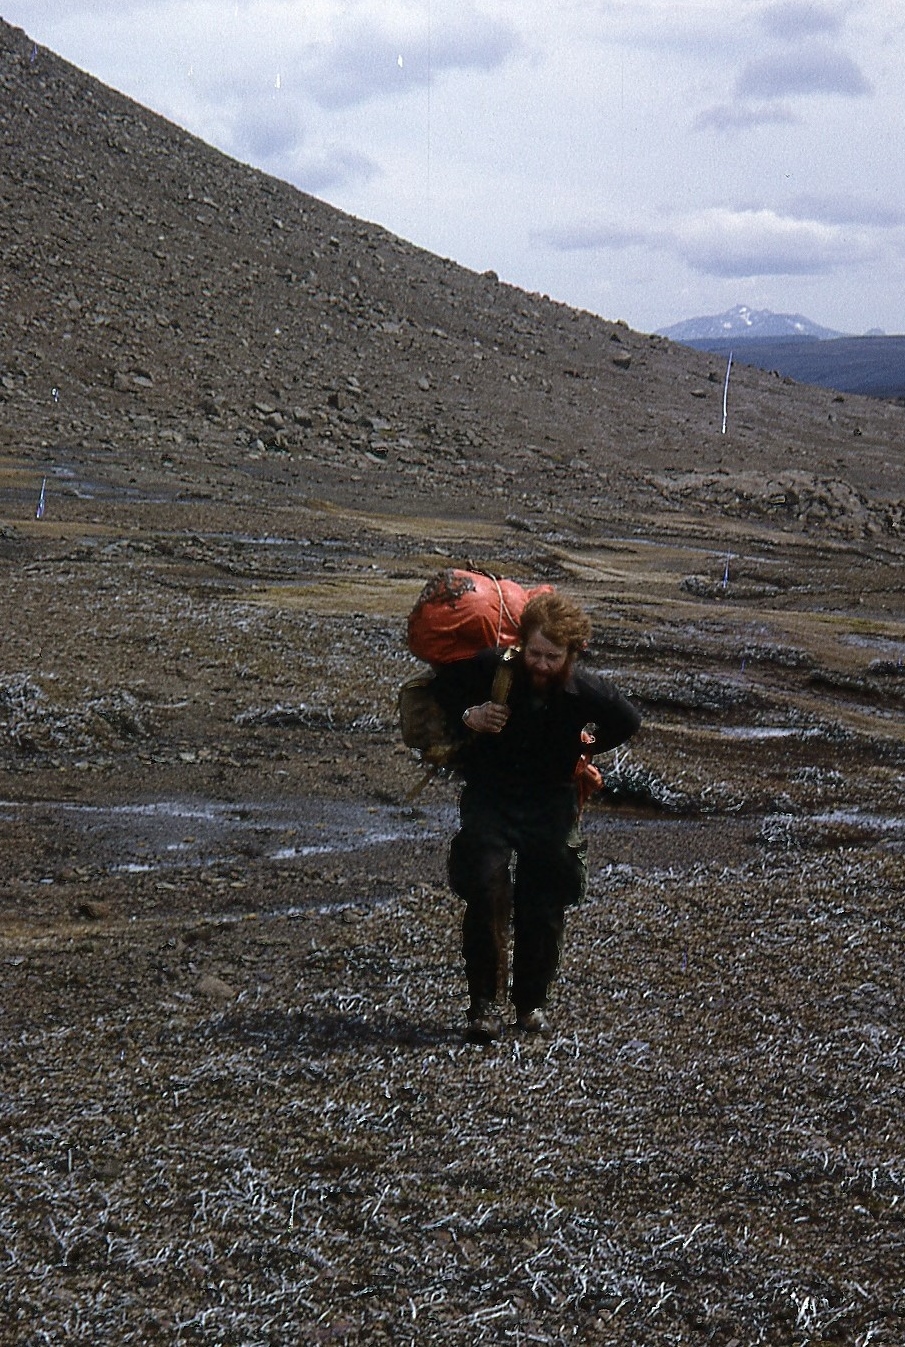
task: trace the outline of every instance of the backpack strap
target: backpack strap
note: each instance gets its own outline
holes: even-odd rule
[[[509,609],[505,601],[501,584],[498,578],[489,572],[480,572],[492,581],[496,589],[499,607],[499,613],[497,627],[496,644],[499,645],[503,629],[504,617],[508,619],[512,629],[517,630],[518,622]]]

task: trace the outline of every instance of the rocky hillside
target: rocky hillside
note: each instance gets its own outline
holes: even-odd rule
[[[894,464],[902,436],[903,408],[846,400],[748,369],[733,372],[727,434],[721,434],[724,365],[720,358],[679,347],[466,270],[231,160],[39,47],[23,32],[0,22],[3,152],[0,289],[5,316],[0,347],[1,447],[44,473],[101,473],[113,491],[159,478],[177,491],[251,498],[272,490],[404,510],[415,502],[460,513],[481,504],[534,529],[564,516],[593,525],[627,505],[683,510],[689,470],[724,479],[711,505],[718,512],[737,469],[762,471],[767,484],[752,508],[768,514],[784,492],[776,477],[794,466],[820,498],[831,479],[843,478],[882,532],[896,526]],[[788,519],[802,523],[798,505],[787,506]]]

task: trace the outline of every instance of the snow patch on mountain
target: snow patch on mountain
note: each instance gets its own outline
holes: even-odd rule
[[[722,314],[692,318],[659,330],[657,334],[679,342],[736,339],[791,337],[825,340],[838,337],[844,334],[821,326],[798,314],[778,314],[768,310],[757,310],[744,305],[738,305]]]

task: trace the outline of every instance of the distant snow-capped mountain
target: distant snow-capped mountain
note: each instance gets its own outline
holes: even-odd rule
[[[677,342],[791,337],[824,340],[840,337],[842,333],[817,325],[801,315],[778,314],[768,310],[754,310],[744,305],[739,305],[719,315],[693,318],[659,330],[659,334]]]

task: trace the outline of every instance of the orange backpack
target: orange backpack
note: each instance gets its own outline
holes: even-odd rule
[[[417,657],[432,665],[444,664],[470,657],[489,647],[506,648],[517,643],[519,619],[527,602],[538,594],[553,591],[552,585],[543,585],[527,589],[510,579],[500,579],[486,573],[452,568],[440,572],[426,585],[409,616],[407,628],[409,649]]]
[[[526,589],[516,582],[475,571],[451,568],[439,572],[424,588],[407,620],[408,647],[418,658],[435,667],[468,658],[489,647],[509,649],[517,643],[519,618],[527,602],[538,593],[552,592],[553,586],[547,585]],[[400,727],[404,744],[418,751],[427,766],[451,767],[457,745],[450,734],[442,711],[432,694],[433,669],[416,672],[401,687],[398,700]]]

